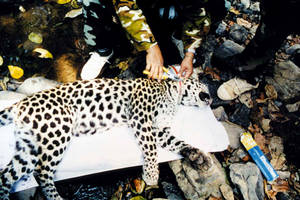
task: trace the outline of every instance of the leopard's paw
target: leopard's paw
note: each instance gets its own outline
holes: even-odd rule
[[[208,171],[212,166],[212,160],[210,156],[206,153],[196,148],[192,148],[188,147],[184,149],[181,152],[182,155],[191,162],[191,165],[196,169],[204,171]]]

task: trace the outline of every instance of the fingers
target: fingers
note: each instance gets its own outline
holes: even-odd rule
[[[146,68],[147,71],[149,71],[148,78],[153,79],[158,79],[156,80],[161,81],[163,78],[163,66],[159,65],[147,65]]]

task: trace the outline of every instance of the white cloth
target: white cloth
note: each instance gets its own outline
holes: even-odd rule
[[[136,166],[143,165],[142,154],[135,139],[131,129],[124,127],[115,127],[105,133],[73,138],[55,175],[55,180],[61,180],[90,174]],[[195,147],[207,152],[216,152],[225,150],[229,144],[227,133],[221,123],[217,121],[209,107],[201,109],[193,107],[180,106],[179,110],[176,115],[171,127],[171,133]],[[4,167],[11,160],[14,150],[14,136],[13,132],[14,126],[12,124],[0,128],[0,169]],[[38,185],[33,177],[26,181],[21,180],[14,186],[12,192],[21,191]],[[163,149],[159,149],[159,162],[169,161],[182,158],[178,155],[167,151]],[[0,110],[9,105],[8,100],[0,100]],[[9,104],[14,103],[17,99],[12,99]]]

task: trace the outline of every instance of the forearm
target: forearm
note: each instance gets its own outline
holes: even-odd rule
[[[131,40],[134,42],[137,49],[139,51],[147,50],[156,44],[157,44],[155,39],[149,26],[146,21],[146,19],[142,11],[137,5],[135,0],[125,0],[121,1],[113,0],[114,7],[122,25],[128,34]]]

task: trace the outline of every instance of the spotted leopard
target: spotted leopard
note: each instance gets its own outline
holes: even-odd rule
[[[32,173],[34,174],[45,196],[50,200],[62,199],[55,187],[53,177],[56,170],[72,137],[100,133],[116,125],[127,125],[133,130],[144,156],[143,178],[148,185],[157,185],[159,174],[157,156],[157,147],[160,146],[168,150],[179,153],[192,161],[194,165],[200,169],[209,169],[212,160],[204,153],[171,135],[167,123],[162,123],[173,117],[179,104],[198,107],[208,106],[211,102],[207,87],[195,79],[189,79],[181,82],[169,81],[160,82],[147,79],[124,80],[104,79],[87,80],[60,85],[53,89],[42,91],[24,99],[10,107],[0,112],[0,126],[11,123],[15,123],[15,154],[10,162],[0,173],[0,199],[9,200],[9,193],[12,185],[23,177]]]

